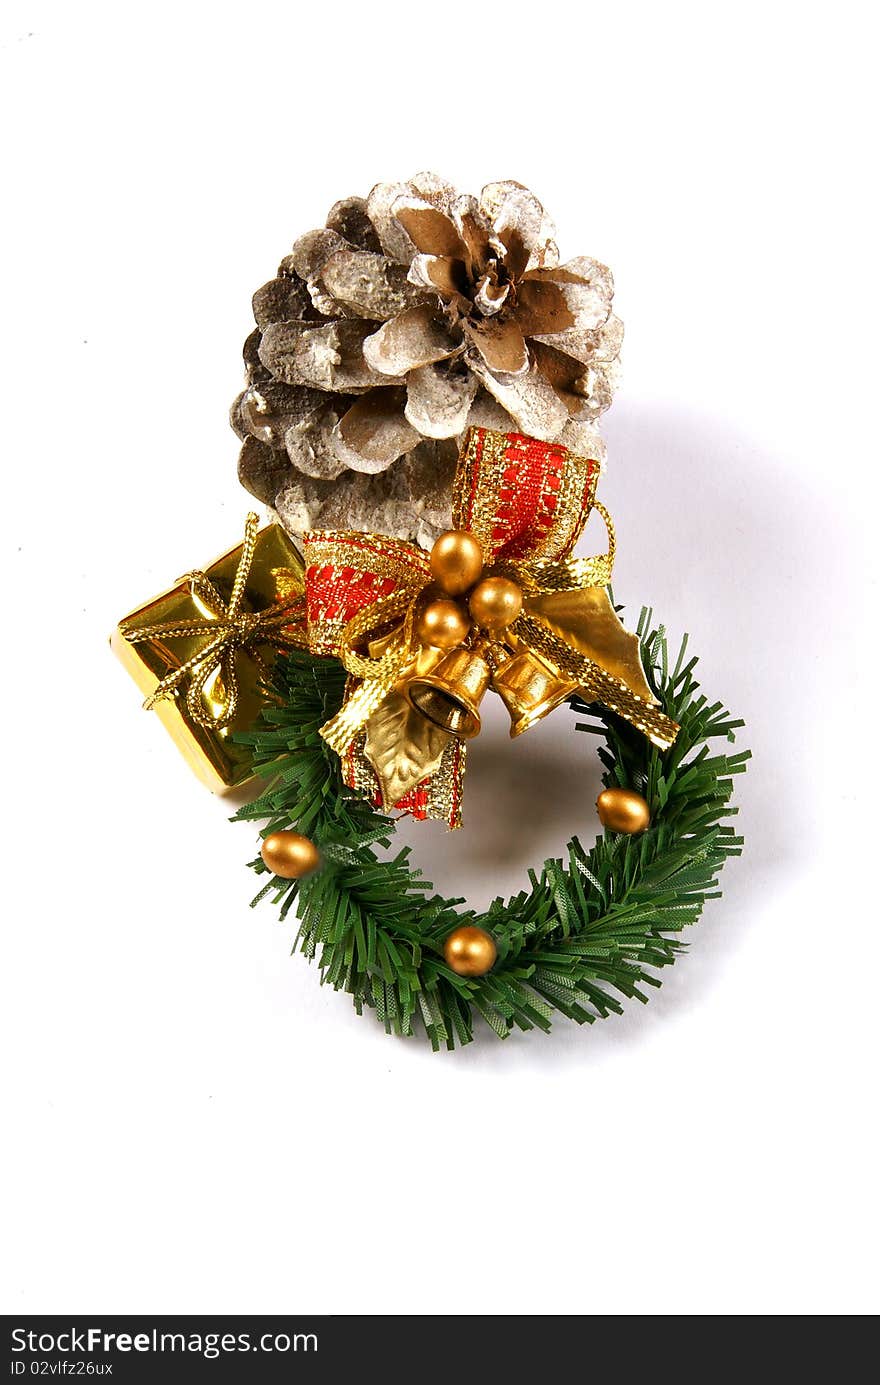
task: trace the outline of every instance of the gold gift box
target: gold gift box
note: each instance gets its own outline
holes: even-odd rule
[[[198,777],[215,793],[224,794],[246,782],[251,777],[249,748],[233,743],[233,733],[251,728],[264,702],[258,691],[259,670],[245,650],[235,656],[240,690],[235,718],[226,726],[212,729],[198,724],[187,711],[184,687],[156,704],[154,711]],[[134,679],[144,697],[150,697],[162,679],[205,646],[210,638],[203,633],[192,637],[156,637],[133,644],[122,634],[122,626],[141,627],[159,623],[208,618],[212,615],[185,580],[177,584],[121,620],[111,637],[111,648]],[[259,530],[243,608],[256,612],[277,601],[275,571],[282,568],[294,578],[285,582],[285,594],[296,594],[303,586],[303,562],[288,536],[279,525],[273,524]],[[229,598],[242,552],[241,543],[204,569],[225,600]],[[216,712],[221,703],[211,704],[211,690],[217,675],[207,683],[204,696],[208,708]],[[259,652],[268,663],[275,656],[271,645],[259,644]]]

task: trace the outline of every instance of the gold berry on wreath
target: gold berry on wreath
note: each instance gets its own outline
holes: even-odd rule
[[[644,797],[634,791],[618,787],[605,789],[597,799],[597,810],[602,825],[614,832],[633,835],[644,831],[650,824],[650,808]]]
[[[428,603],[420,613],[415,624],[415,631],[422,644],[436,648],[451,649],[463,643],[467,636],[471,623],[467,614],[457,602],[449,599],[438,599]]]
[[[521,613],[523,601],[522,590],[516,582],[501,576],[490,576],[480,581],[474,588],[469,597],[469,610],[476,624],[491,632],[501,632],[513,623]]]
[[[485,930],[473,925],[462,925],[453,931],[445,941],[443,951],[445,961],[456,974],[466,977],[479,977],[490,971],[497,957],[496,945],[491,935]]]
[[[479,542],[473,534],[467,531],[451,530],[441,533],[430,552],[430,568],[435,581],[445,594],[453,597],[463,595],[479,580],[483,567],[483,554]]]
[[[321,858],[317,848],[309,838],[291,830],[278,830],[266,837],[261,846],[261,856],[267,867],[277,876],[284,879],[300,879],[314,872],[320,866]]]

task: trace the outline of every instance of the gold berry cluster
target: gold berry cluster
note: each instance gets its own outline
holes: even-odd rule
[[[416,634],[423,643],[437,648],[450,649],[463,644],[474,626],[493,634],[499,634],[514,622],[522,611],[523,595],[518,583],[501,576],[483,576],[484,560],[482,549],[476,537],[468,531],[452,530],[444,533],[437,539],[430,553],[431,573],[443,596],[430,601],[420,612],[415,625]]]

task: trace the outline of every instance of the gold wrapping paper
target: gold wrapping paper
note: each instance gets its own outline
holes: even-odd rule
[[[237,689],[236,713],[227,726],[202,725],[188,709],[184,687],[155,705],[154,711],[195,773],[215,793],[224,794],[251,778],[249,749],[234,743],[233,733],[251,728],[266,699],[258,693],[259,668],[244,648],[234,654]],[[162,680],[209,644],[210,637],[204,633],[170,637],[156,636],[134,644],[122,633],[125,628],[210,619],[213,613],[192,589],[185,578],[126,617],[111,635],[111,647],[147,699],[154,693]],[[279,598],[275,573],[284,570],[284,596],[301,593],[304,585],[303,564],[294,545],[280,526],[274,523],[258,531],[242,609],[257,612],[272,606]],[[226,599],[231,594],[244,547],[241,543],[203,569]],[[219,714],[224,700],[218,670],[207,682],[202,696],[209,714]],[[275,650],[269,642],[260,642],[255,648],[264,663],[271,663]]]

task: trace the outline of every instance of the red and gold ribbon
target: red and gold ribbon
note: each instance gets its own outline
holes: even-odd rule
[[[493,672],[516,652],[530,651],[587,701],[601,701],[665,749],[674,741],[678,727],[659,710],[640,663],[636,638],[621,627],[606,592],[613,565],[614,537],[609,515],[594,499],[599,465],[556,444],[542,442],[519,434],[471,428],[463,446],[454,489],[453,527],[474,534],[484,554],[484,574],[511,577],[524,595],[522,613],[500,637],[481,640]],[[345,703],[321,733],[342,759],[347,783],[384,802],[375,768],[364,752],[370,722],[382,708],[388,721],[388,699],[399,694],[421,653],[413,631],[419,607],[430,597],[432,577],[427,553],[414,545],[374,534],[345,531],[312,531],[305,536],[306,638],[312,652],[338,657],[351,675]],[[436,817],[459,826],[465,747],[451,736],[439,745],[435,735],[422,753],[432,769],[392,805],[417,817]],[[593,508],[601,512],[610,533],[608,553],[581,560],[570,556]]]

